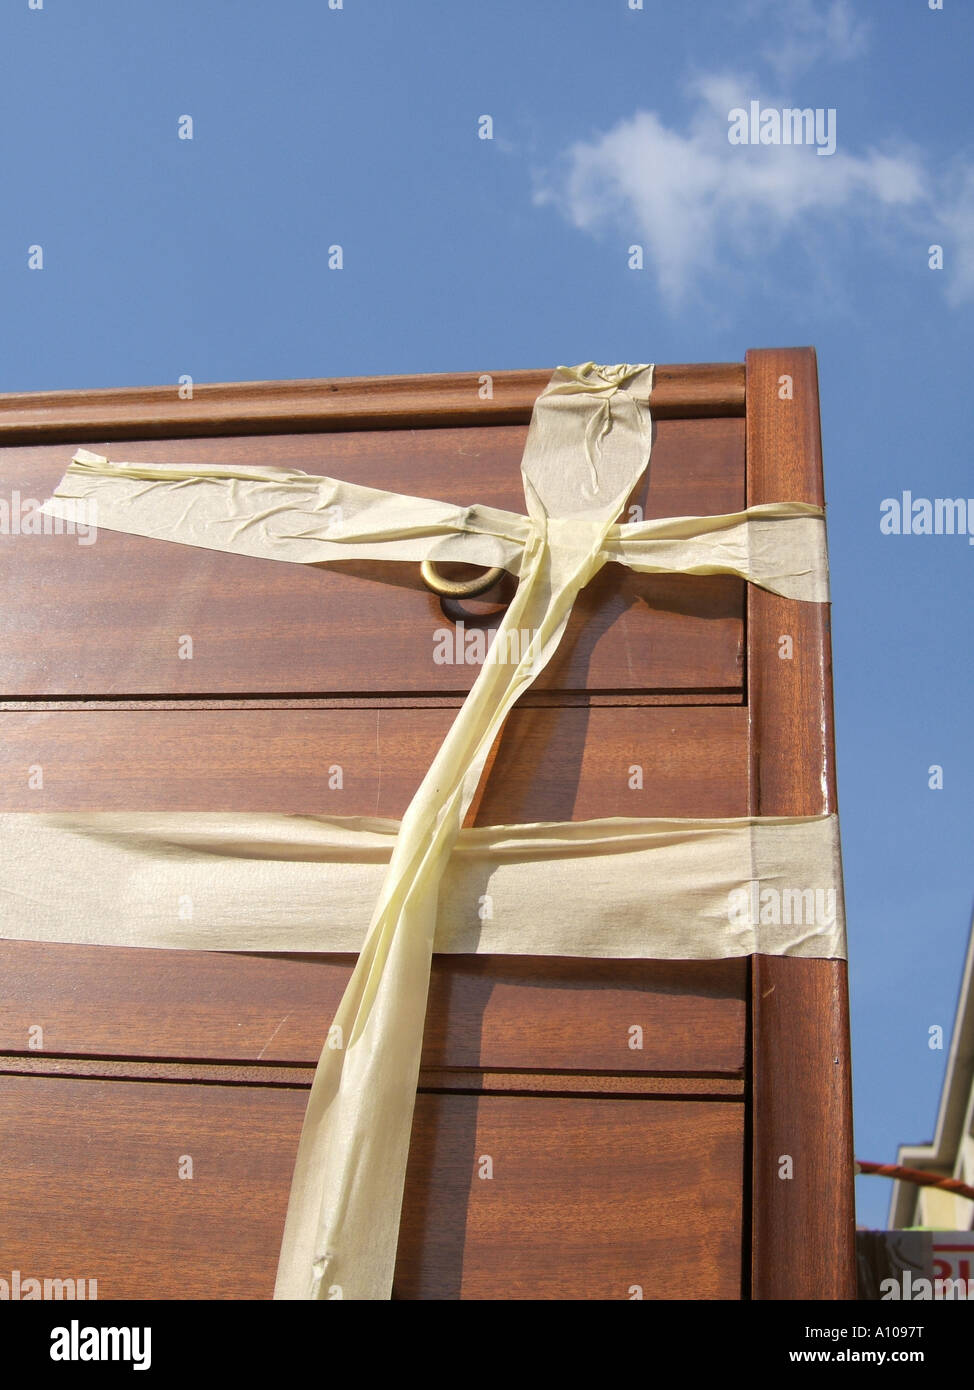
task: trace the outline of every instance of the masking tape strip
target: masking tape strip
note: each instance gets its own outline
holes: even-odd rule
[[[846,956],[837,817],[626,819],[460,829],[440,885],[434,944],[437,952],[671,959],[714,959],[754,953],[835,958]],[[0,813],[0,847],[5,868],[0,890],[0,935],[17,939],[173,949],[358,953],[400,831],[398,821],[247,813]]]
[[[63,520],[261,558],[308,564],[360,559],[457,561],[519,573],[532,526],[528,517],[478,505],[463,507],[358,486],[327,477],[254,466],[117,463],[79,449],[55,493],[38,510]],[[811,503],[762,503],[734,514],[669,518],[610,526],[602,547],[603,557],[641,571],[659,573],[732,574],[787,597],[802,601],[827,602],[829,597],[824,511]]]
[[[603,545],[609,559],[617,560],[638,571],[704,574],[730,573],[791,599],[823,603],[829,601],[828,569],[824,509],[811,504],[793,503],[756,504],[742,512],[711,517],[671,518],[614,526]]]
[[[333,478],[269,467],[109,462],[105,457],[79,449],[54,494],[38,510],[64,520],[86,521],[102,528],[256,557],[311,565],[360,558],[419,562],[427,558],[503,567],[517,574],[531,525],[526,517],[487,507],[464,507],[360,486]]]
[[[275,1299],[327,1299],[337,1287],[345,1299],[388,1299],[391,1294],[403,1191],[421,1053],[440,883],[454,844],[479,783],[490,750],[510,708],[550,661],[564,633],[576,595],[605,564],[601,544],[649,461],[653,431],[646,406],[653,383],[651,366],[596,367],[590,363],[558,370],[534,406],[521,469],[530,527],[520,565],[520,581],[496,634],[503,651],[513,630],[534,634],[516,665],[486,660],[438,753],[405,813],[364,945],[333,1021],[346,1045],[342,1050],[323,1049],[310,1094],[296,1160],[275,1289]]]

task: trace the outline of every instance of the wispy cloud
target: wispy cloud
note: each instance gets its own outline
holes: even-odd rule
[[[668,306],[676,308],[691,288],[757,246],[769,251],[796,226],[853,223],[860,227],[895,210],[927,206],[931,197],[921,159],[916,154],[870,150],[857,154],[840,150],[822,159],[810,145],[732,145],[727,139],[729,110],[747,104],[740,79],[715,74],[694,80],[689,89],[698,102],[687,128],[677,130],[653,111],[638,111],[593,140],[574,144],[567,152],[560,172],[548,178],[536,194],[536,203],[553,203],[574,226],[595,233],[609,229],[643,246]],[[956,214],[959,225],[971,216],[974,200]]]
[[[780,81],[787,81],[814,66],[827,62],[848,62],[862,56],[868,48],[870,25],[856,14],[848,0],[833,0],[826,4],[819,0],[750,0],[743,12],[743,17],[759,21],[768,30],[769,38],[761,50],[761,56]]]
[[[951,170],[947,183],[948,191],[938,207],[935,220],[940,230],[940,244],[944,244],[947,269],[947,299],[953,308],[974,299],[974,168],[958,160],[957,167]]]

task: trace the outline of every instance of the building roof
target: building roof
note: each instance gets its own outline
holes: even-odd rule
[[[972,924],[934,1138],[928,1145],[901,1145],[897,1156],[900,1164],[945,1176],[961,1176],[960,1168],[964,1138],[971,1133],[974,1125],[974,920]],[[893,1185],[889,1222],[890,1229],[914,1225],[918,1194],[916,1185],[897,1180]]]

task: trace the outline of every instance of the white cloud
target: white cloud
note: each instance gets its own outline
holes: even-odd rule
[[[752,0],[744,12],[744,18],[755,20],[768,33],[768,39],[760,54],[781,80],[785,81],[822,62],[848,62],[860,57],[868,46],[869,24],[857,18],[848,0],[771,0]]]
[[[947,301],[953,308],[974,298],[974,169],[958,161],[945,180],[946,194],[936,207],[934,223],[937,229],[931,244],[942,244],[944,249],[944,273],[947,278]]]
[[[804,234],[806,222],[861,225],[891,209],[922,205],[927,197],[925,175],[916,156],[869,151],[856,155],[840,149],[822,158],[813,146],[741,146],[728,143],[728,111],[742,104],[740,80],[716,74],[697,79],[690,90],[700,99],[686,132],[670,127],[653,111],[640,111],[591,141],[577,143],[567,152],[565,169],[536,194],[536,203],[555,203],[574,226],[594,233],[609,228],[628,244],[641,243],[671,309],[683,301],[693,281],[724,268],[735,253],[770,249],[795,227]]]

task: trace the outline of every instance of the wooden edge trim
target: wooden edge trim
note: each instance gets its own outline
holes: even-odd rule
[[[750,1296],[755,1299],[855,1299],[854,1178],[847,976],[845,962],[755,956],[751,968],[751,1203]],[[747,651],[750,758],[749,814],[756,815],[819,814],[836,810],[829,617],[828,607],[791,601],[748,586]],[[784,500],[824,503],[816,362],[814,349],[760,350],[747,353],[747,504]],[[792,659],[779,658],[779,637],[792,637]]]
[[[178,385],[118,389],[12,393],[0,394],[0,442],[9,445],[54,442],[351,430],[519,424],[529,423],[534,402],[551,377],[551,369],[208,384],[193,384],[191,399],[180,399]],[[651,406],[655,418],[744,416],[745,372],[743,363],[719,364],[660,365],[656,368]],[[482,399],[489,378],[490,397]]]
[[[314,1065],[290,1066],[206,1061],[66,1056],[68,1055],[11,1053],[0,1055],[0,1076],[39,1076],[62,1079],[200,1084],[227,1086],[238,1085],[310,1089],[314,1075]]]
[[[745,1086],[744,1078],[726,1075],[656,1074],[621,1074],[570,1072],[533,1072],[446,1068],[422,1068],[419,1077],[419,1090],[494,1094],[612,1096],[634,1098],[649,1097],[744,1100]]]
[[[0,700],[0,713],[60,711],[65,712],[222,709],[230,710],[281,709],[348,710],[380,708],[384,710],[417,709],[460,709],[465,697],[456,693],[393,695],[383,692],[335,695],[294,696],[242,692],[237,694],[218,696],[192,695],[140,696],[94,695],[78,698],[73,697],[29,696]],[[667,694],[638,691],[615,694],[603,691],[527,691],[518,699],[518,708],[621,708],[744,705],[743,691],[718,690],[700,692],[675,689]]]
[[[542,1072],[437,1067],[420,1069],[418,1091],[482,1094],[499,1094],[644,1098],[744,1100],[744,1078],[728,1075],[620,1074],[573,1072]],[[287,1066],[166,1059],[106,1058],[14,1053],[0,1055],[0,1075],[29,1075],[81,1079],[279,1087],[310,1089],[315,1073],[314,1063]]]

